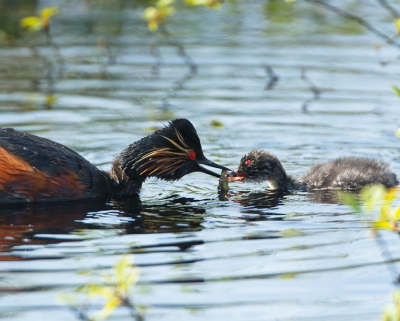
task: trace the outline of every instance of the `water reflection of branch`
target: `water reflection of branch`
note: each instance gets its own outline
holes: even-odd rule
[[[400,276],[395,264],[393,264],[394,261],[390,251],[387,245],[387,244],[377,231],[376,240],[376,244],[377,242],[379,249],[380,247],[381,254],[382,256],[385,260],[387,268],[390,274],[392,274],[394,284],[398,285],[399,283],[399,276]]]
[[[164,111],[164,112],[168,111],[168,109],[170,106],[168,99],[177,97],[179,92],[183,90],[185,87],[186,83],[190,81],[196,74],[191,68],[183,77],[174,82],[174,86],[168,92],[167,97],[161,99],[162,104],[161,107]]]
[[[313,93],[313,97],[305,101],[302,106],[302,111],[306,113],[307,111],[308,113],[308,106],[311,101],[318,100],[320,97],[321,90],[306,76],[306,69],[304,68],[302,68],[301,73],[301,79],[306,82],[306,83],[309,87],[309,88]]]
[[[161,25],[160,24],[159,29],[161,33],[164,37],[166,41],[169,45],[177,48],[178,52],[178,54],[189,67],[191,73],[197,73],[197,65],[193,60],[187,53],[183,46],[177,41],[172,37],[168,30],[167,30],[165,25]]]
[[[33,57],[41,61],[42,62],[46,77],[45,78],[47,81],[47,87],[45,91],[46,95],[46,99],[44,105],[47,109],[51,108],[55,100],[54,95],[54,83],[55,83],[53,70],[53,66],[50,60],[44,56],[40,54],[39,50],[35,47],[27,44],[22,45],[26,47],[32,52]],[[40,79],[32,79],[32,91],[40,91]]]
[[[159,48],[157,44],[153,44],[151,47],[151,48],[150,52],[153,57],[155,57],[155,63],[153,67],[152,68],[152,75],[156,78],[160,77],[159,76],[162,63],[162,60]]]
[[[97,43],[98,47],[102,50],[105,58],[102,62],[100,66],[100,77],[101,79],[105,79],[107,78],[108,70],[108,66],[115,63],[115,56],[112,51],[105,38],[103,37],[99,37]]]
[[[355,21],[363,26],[379,37],[383,39],[389,44],[394,46],[398,48],[400,48],[400,43],[399,43],[392,38],[388,36],[371,25],[368,21],[361,17],[346,11],[320,0],[304,0],[307,2],[314,3],[318,5],[322,6],[328,10],[340,15],[351,20]],[[387,4],[386,1],[380,1],[382,4],[382,2]]]
[[[390,4],[385,0],[377,0],[378,2],[379,3],[392,14],[393,18],[397,19],[398,18],[400,17],[400,13]]]
[[[187,82],[188,82],[195,76],[196,72],[194,72],[191,70],[185,74],[182,78],[174,82],[175,85],[173,89],[172,90],[174,98],[178,92],[184,89]]]
[[[275,85],[279,79],[279,78],[276,73],[275,74],[271,66],[267,64],[268,65],[264,65],[265,70],[268,78],[269,78],[264,89],[265,91],[272,90]]]
[[[176,40],[174,39],[167,29],[165,25],[160,25],[159,28],[160,33],[164,36],[164,38],[168,45],[178,48],[177,49],[178,54],[189,68],[188,72],[181,78],[174,82],[173,88],[168,91],[167,97],[161,99],[162,104],[161,108],[165,111],[167,111],[169,106],[168,98],[173,98],[177,96],[179,91],[184,90],[186,83],[190,81],[197,73],[197,65],[194,61],[188,54],[182,44],[181,44]],[[151,54],[155,57],[156,61],[154,66],[152,68],[152,72],[153,76],[158,77],[160,73],[162,62],[161,54],[157,45],[153,45],[151,48]]]

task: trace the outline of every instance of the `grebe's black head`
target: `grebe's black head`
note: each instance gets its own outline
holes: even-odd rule
[[[133,185],[136,180],[137,182],[134,188],[138,192],[143,181],[148,177],[156,177],[163,180],[172,181],[180,179],[185,175],[194,172],[199,171],[217,177],[221,176],[201,166],[201,164],[221,169],[226,169],[228,168],[212,162],[205,157],[203,153],[201,143],[196,131],[191,122],[186,119],[175,119],[165,127],[142,139],[128,146],[114,162],[114,166],[111,172],[113,179],[119,183],[124,180],[125,184]]]
[[[231,181],[239,180],[237,181],[256,182],[260,183],[266,181],[267,181],[271,189],[282,189],[287,179],[286,172],[277,157],[270,153],[263,151],[254,150],[243,156],[237,169],[233,171],[229,174],[230,180]]]

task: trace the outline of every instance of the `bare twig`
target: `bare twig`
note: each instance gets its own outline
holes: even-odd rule
[[[123,303],[123,305],[127,307],[129,310],[131,316],[137,321],[144,321],[144,317],[138,312],[136,307],[135,306],[129,299],[130,298],[124,298]]]
[[[385,40],[385,42],[389,44],[398,48],[400,48],[400,43],[396,41],[382,32],[377,29],[373,26],[366,20],[361,17],[351,13],[343,10],[325,2],[320,0],[304,0],[307,2],[314,3],[323,7],[333,12],[349,19],[357,22],[362,25],[376,35],[381,38]]]
[[[177,48],[178,52],[178,54],[190,68],[190,72],[194,74],[197,73],[197,65],[193,60],[187,53],[182,45],[171,36],[165,25],[161,25],[160,24],[159,29],[161,33],[165,38],[166,42],[171,46],[173,46]]]
[[[274,72],[271,66],[269,65],[265,65],[264,67],[268,78],[269,78],[267,82],[264,90],[267,91],[273,89],[273,88],[279,79],[279,77]]]
[[[48,99],[48,97],[55,95],[54,94],[54,82],[55,84],[54,75],[54,70],[53,65],[50,60],[48,60],[45,56],[41,55],[39,51],[35,46],[24,44],[21,45],[24,46],[30,49],[32,53],[33,57],[40,60],[41,61],[43,65],[43,69],[45,72],[45,78],[47,82],[47,89],[43,90],[46,94]],[[32,90],[37,91],[41,91],[40,84],[40,79],[33,79],[32,82]],[[47,101],[47,98],[45,103],[44,102],[44,107],[48,109],[52,107],[52,104]]]
[[[56,42],[54,42],[53,38],[50,31],[50,28],[45,28],[44,31],[46,36],[47,44],[53,48],[54,55],[58,64],[59,70],[59,77],[61,78],[63,74],[65,63],[64,59],[61,54],[59,47]]]
[[[308,106],[311,101],[318,100],[320,97],[321,92],[319,88],[306,76],[306,70],[307,69],[303,68],[301,70],[301,79],[306,82],[306,83],[309,87],[309,88],[313,93],[313,97],[305,101],[302,106],[302,111],[304,112],[308,112]]]
[[[385,0],[377,0],[382,6],[383,7],[389,11],[395,19],[396,19],[400,17],[400,13],[390,4]]]

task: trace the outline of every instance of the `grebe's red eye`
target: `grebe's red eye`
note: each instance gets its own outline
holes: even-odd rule
[[[189,153],[189,157],[191,160],[195,160],[196,158],[196,152],[193,151]]]
[[[247,166],[249,166],[251,164],[251,160],[246,160],[244,164]]]

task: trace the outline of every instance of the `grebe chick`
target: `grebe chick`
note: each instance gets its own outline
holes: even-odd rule
[[[220,175],[200,166],[201,164],[221,169],[227,170],[227,168],[210,161],[204,156],[200,140],[194,127],[188,119],[175,119],[165,127],[142,139],[128,146],[114,161],[110,172],[101,171],[77,153],[62,145],[50,140],[8,128],[4,129],[0,128],[0,203],[16,203],[73,200],[90,198],[117,199],[127,198],[137,195],[141,189],[143,182],[149,177],[154,177],[168,181],[177,180],[190,173],[198,171],[220,178]]]
[[[254,150],[242,157],[238,168],[229,174],[231,182],[235,180],[250,182],[268,182],[270,189],[285,190],[299,189],[303,190],[324,189],[358,190],[367,185],[372,184],[381,184],[387,187],[391,187],[399,184],[396,175],[391,171],[390,167],[387,163],[374,159],[363,157],[342,157],[334,160],[322,162],[311,167],[304,175],[297,179],[294,179],[287,174],[277,157],[269,152]]]

